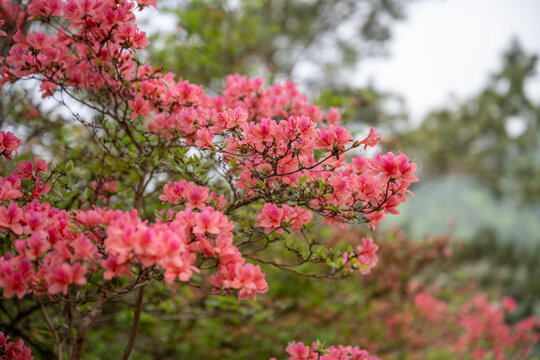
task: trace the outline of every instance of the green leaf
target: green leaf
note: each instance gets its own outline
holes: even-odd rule
[[[63,198],[66,199],[70,198],[77,194],[80,191],[76,190],[71,190],[73,191],[70,191],[66,193],[64,193]]]
[[[73,168],[74,165],[72,160],[69,160],[65,166],[65,170],[66,172],[70,172]]]

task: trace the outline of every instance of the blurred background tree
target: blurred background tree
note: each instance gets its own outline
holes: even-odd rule
[[[238,1],[216,0],[194,0],[179,3],[175,1],[163,1],[159,3],[162,12],[170,14],[177,27],[169,35],[155,34],[150,52],[152,61],[171,71],[176,71],[195,82],[208,86],[222,80],[224,76],[233,73],[267,77],[271,81],[302,77],[306,67],[311,67],[309,77],[302,84],[314,94],[321,90],[338,85],[349,85],[348,74],[357,67],[359,59],[383,53],[385,49],[385,43],[391,38],[391,24],[404,19],[406,6],[412,0],[373,0],[367,1],[345,0],[316,0],[312,1],[292,0],[242,0]]]
[[[423,172],[429,176],[447,176],[451,174],[461,174],[473,176],[498,197],[515,196],[525,205],[532,206],[537,205],[540,200],[540,116],[540,99],[533,98],[526,92],[526,87],[536,73],[538,56],[525,51],[516,39],[503,56],[502,66],[491,78],[486,87],[476,95],[452,106],[435,110],[428,114],[419,127],[405,134],[405,143],[399,143],[403,149],[415,153],[415,157],[422,165]]]
[[[163,1],[159,3],[167,28],[157,26],[154,17],[143,18],[150,32],[154,32],[147,55],[155,64],[209,88],[219,88],[225,76],[234,73],[266,78],[267,83],[292,79],[320,105],[326,108],[330,106],[339,107],[342,112],[342,122],[347,124],[358,123],[391,129],[396,121],[406,118],[402,99],[395,94],[381,91],[371,86],[359,88],[350,82],[350,74],[360,69],[363,60],[387,54],[387,45],[391,37],[392,25],[405,19],[407,7],[413,0],[317,0],[313,1],[291,0],[245,0],[237,1],[215,0],[193,0],[180,3],[173,1]],[[390,102],[394,105],[392,112],[386,104]]]
[[[450,217],[449,208],[460,211],[465,215],[453,225],[451,231],[458,230],[464,224],[476,229],[466,236],[460,236],[468,244],[457,253],[453,267],[454,275],[459,278],[468,278],[496,294],[514,296],[521,305],[518,312],[521,316],[540,313],[540,290],[536,280],[540,274],[536,264],[540,254],[540,229],[538,220],[540,213],[540,99],[531,95],[527,88],[536,77],[538,55],[527,52],[516,38],[503,54],[500,68],[491,77],[483,89],[469,98],[430,112],[419,126],[399,134],[401,149],[407,152],[421,164],[422,179],[429,184],[431,197],[422,196],[422,185],[419,190],[419,203],[409,211],[403,223],[414,222],[414,209],[423,208],[428,212],[436,212],[442,217]],[[463,219],[482,219],[474,211],[483,212],[488,222],[467,224]],[[463,202],[467,197],[475,199],[476,203],[472,206]],[[435,181],[444,178],[449,180],[446,184]],[[393,148],[391,138],[388,144]],[[445,196],[451,193],[458,196]]]

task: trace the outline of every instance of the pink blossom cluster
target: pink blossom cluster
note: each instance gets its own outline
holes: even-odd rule
[[[292,231],[299,232],[304,224],[305,225],[311,221],[313,216],[312,213],[298,206],[293,207],[283,203],[281,209],[277,204],[267,203],[263,206],[261,213],[256,216],[257,221],[256,225],[265,229],[265,232],[269,233],[273,231],[277,233],[283,233],[283,228],[290,226]]]
[[[414,305],[421,315],[431,322],[436,322],[441,326],[449,329],[456,325],[460,325],[454,346],[455,352],[459,355],[471,354],[476,359],[491,359],[502,360],[522,358],[527,358],[534,345],[540,338],[536,331],[540,326],[540,318],[532,316],[511,325],[505,321],[505,314],[515,310],[516,304],[515,300],[511,298],[505,298],[500,306],[490,303],[486,295],[482,293],[478,294],[462,305],[456,311],[452,311],[446,302],[438,299],[425,291],[416,295],[414,299]]]
[[[34,200],[21,207],[16,202],[12,202],[7,206],[0,207],[0,232],[9,234],[15,239],[13,243],[13,252],[7,252],[0,259],[0,287],[4,289],[3,297],[10,297],[14,295],[20,298],[27,294],[33,293],[37,295],[48,292],[49,294],[66,293],[69,285],[74,284],[84,285],[87,281],[85,276],[91,271],[96,271],[102,256],[98,251],[95,240],[91,234],[80,233],[74,230],[76,224],[66,212],[54,208],[49,204]],[[110,220],[112,214],[103,212],[101,221]]]
[[[237,75],[228,77],[223,91],[224,97],[207,97],[201,89],[189,84],[190,106],[183,106],[174,112],[159,112],[155,105],[156,99],[139,99],[145,115],[158,114],[146,124],[152,130],[170,138],[175,134],[186,140],[186,144],[220,152],[225,160],[234,161],[236,165],[231,171],[238,174],[237,187],[246,190],[246,197],[261,192],[260,183],[264,184],[264,189],[291,186],[297,189],[310,188],[311,209],[328,218],[328,223],[344,222],[356,219],[360,212],[374,229],[387,213],[397,213],[397,206],[406,199],[407,188],[418,179],[413,175],[417,166],[403,154],[395,155],[391,153],[376,156],[373,160],[358,157],[350,164],[345,163],[342,153],[358,146],[376,146],[380,137],[372,128],[365,138],[355,143],[347,130],[337,125],[337,109],[332,109],[330,123],[319,128],[317,124],[325,119],[320,109],[307,104],[307,99],[289,82],[284,86],[277,84],[262,90],[262,80],[246,78]],[[164,84],[152,79],[154,85],[151,89],[162,88],[158,93],[171,92]],[[275,106],[261,110],[259,103]],[[326,152],[320,158],[315,151]],[[160,104],[165,103],[166,99],[159,99]],[[187,101],[174,102],[186,105]],[[186,87],[187,83],[183,81],[181,86]],[[323,190],[320,186],[321,181],[325,186]],[[295,109],[284,113],[284,109]],[[222,108],[227,105],[235,108]],[[166,108],[172,108],[169,102]]]
[[[21,140],[16,137],[12,132],[8,132],[0,131],[0,155],[5,156],[8,160],[12,158],[14,152],[16,154],[17,150],[21,143]]]
[[[300,342],[293,342],[287,346],[286,351],[289,355],[288,360],[379,360],[379,358],[373,355],[370,355],[366,350],[362,350],[357,347],[339,345],[338,347],[332,346],[326,349],[320,349],[316,343],[313,343],[311,347],[307,346]]]
[[[140,64],[134,52],[147,44],[146,37],[134,23],[133,9],[154,5],[155,1],[117,1],[109,0],[84,2],[52,0],[32,0],[28,6],[29,15],[48,23],[52,17],[60,17],[70,25],[57,28],[56,36],[37,31],[24,35],[20,30],[13,36],[14,44],[2,64],[1,83],[32,77],[41,79],[45,96],[71,87],[99,95],[105,88],[115,103],[126,103],[124,117],[145,122],[148,131],[183,146],[190,146],[219,155],[221,161],[235,163],[229,170],[238,189],[243,189],[245,197],[257,196],[266,198],[289,187],[290,198],[305,205],[306,210],[322,215],[328,224],[365,221],[373,228],[389,213],[398,213],[397,206],[406,200],[409,185],[418,180],[414,174],[417,166],[405,155],[389,153],[369,159],[359,156],[347,164],[344,153],[354,148],[376,146],[380,137],[373,128],[364,139],[357,141],[339,123],[340,114],[337,108],[330,109],[326,115],[320,108],[310,103],[291,81],[263,88],[263,80],[237,75],[228,76],[221,95],[207,95],[202,87],[183,79],[175,80],[175,75],[155,70],[147,63]],[[174,194],[167,189],[166,196]]]
[[[52,17],[59,16],[71,23],[67,28],[59,27],[55,35],[49,35],[44,32],[36,31],[24,35],[20,30],[12,37],[15,42],[4,60],[11,65],[2,67],[2,83],[26,76],[40,74],[42,82],[41,87],[45,95],[49,95],[59,87],[70,86],[98,89],[110,83],[117,83],[117,76],[101,69],[102,64],[111,64],[123,74],[132,74],[136,66],[129,52],[133,49],[140,49],[148,44],[145,33],[140,31],[134,23],[135,19],[133,11],[138,5],[134,1],[94,0],[87,1],[35,0],[29,2],[25,10],[30,17],[48,22]],[[155,6],[155,1],[145,2]],[[109,46],[106,48],[102,46],[106,41]]]
[[[40,294],[44,292],[51,294],[66,293],[71,284],[85,285],[87,278],[100,269],[104,269],[103,278],[109,280],[116,276],[130,276],[136,267],[155,268],[164,270],[165,281],[170,282],[175,280],[188,281],[194,271],[199,271],[195,264],[198,256],[214,259],[218,265],[218,271],[209,279],[216,288],[237,290],[239,299],[256,298],[257,293],[267,292],[267,284],[259,267],[246,263],[238,249],[233,245],[231,229],[235,226],[220,212],[209,206],[199,212],[190,209],[177,213],[175,219],[167,223],[149,224],[142,222],[135,211],[127,213],[96,208],[88,211],[79,210],[74,216],[51,207],[48,203],[40,203],[36,200],[20,208],[15,202],[0,208],[0,231],[9,233],[16,238],[14,242],[14,253],[9,252],[0,257],[0,287],[4,289],[5,298],[15,295],[20,298],[29,293]]]
[[[374,243],[372,238],[368,237],[369,238],[362,238],[362,244],[356,246],[356,252],[345,252],[343,255],[343,259],[346,265],[353,268],[358,268],[360,272],[365,275],[370,273],[372,268],[375,267],[378,262],[378,258],[377,253],[379,246]]]
[[[457,353],[461,354],[468,350],[477,359],[493,358],[497,360],[504,360],[514,358],[527,358],[534,344],[538,341],[540,337],[536,331],[540,326],[540,318],[534,316],[520,321],[512,326],[505,322],[505,313],[501,308],[490,303],[485,294],[478,294],[460,308],[458,316],[460,325],[464,332],[455,345]]]
[[[185,205],[186,209],[203,209],[207,206],[212,206],[218,209],[222,209],[227,203],[223,194],[218,195],[214,192],[203,186],[197,186],[195,183],[182,180],[181,181],[172,183],[170,182],[165,185],[163,189],[163,194],[158,197],[163,203],[168,202],[172,204],[180,204]]]
[[[9,341],[9,336],[7,336],[0,330],[0,360],[32,360],[33,358],[31,351],[28,347],[25,346],[23,340],[20,338],[17,342],[13,342]]]
[[[105,248],[114,260],[113,267],[109,267],[105,277],[109,278],[121,271],[117,264],[140,264],[145,267],[156,266],[164,270],[164,277],[166,282],[171,282],[177,279],[181,281],[188,281],[191,277],[193,271],[200,272],[195,263],[198,257],[214,259],[218,266],[217,272],[210,277],[209,281],[218,289],[231,289],[238,290],[238,299],[256,298],[256,294],[266,292],[268,288],[264,275],[258,266],[247,264],[236,246],[233,245],[233,236],[232,232],[234,225],[224,214],[212,207],[205,207],[201,210],[190,208],[176,213],[174,218],[169,221],[155,224],[115,222],[107,228],[107,236],[104,241]]]
[[[47,170],[47,164],[36,158],[35,163],[23,161],[19,162],[17,167],[0,186],[1,201],[7,205],[0,206],[0,233],[6,233],[13,238],[13,251],[5,253],[0,259],[0,287],[4,289],[3,296],[10,297],[15,295],[20,298],[29,293],[40,294],[46,292],[50,294],[66,293],[71,284],[83,285],[88,282],[88,277],[103,268],[103,279],[109,280],[116,276],[132,276],[132,271],[138,267],[162,269],[166,282],[190,280],[193,271],[199,272],[195,261],[200,257],[214,259],[219,270],[208,279],[219,290],[237,290],[239,299],[256,298],[256,294],[266,292],[268,287],[264,275],[258,266],[247,264],[238,249],[233,243],[233,223],[221,212],[213,207],[204,205],[212,200],[213,205],[223,206],[221,199],[213,194],[209,197],[209,190],[184,181],[166,185],[166,189],[180,191],[178,186],[185,190],[187,204],[185,210],[171,215],[167,222],[158,222],[151,224],[141,220],[135,210],[126,213],[98,208],[86,211],[80,210],[70,213],[56,209],[46,202],[42,203],[35,199],[21,206],[16,200],[21,199],[26,201],[20,189],[21,180],[34,179],[39,180],[38,173]]]
[[[47,171],[48,165],[44,160],[35,158],[34,162],[21,160],[17,165],[16,170],[6,177],[0,177],[0,203],[16,199],[31,200],[36,198],[40,198],[50,190],[50,184],[41,184],[41,179],[37,174]],[[0,144],[0,149],[4,149],[3,153],[7,159],[12,159],[11,153],[16,152],[22,141],[16,137],[13,133],[9,132],[5,133],[1,130],[0,135],[0,143],[4,138],[3,145]],[[23,191],[23,185],[33,192],[27,191]]]
[[[244,199],[277,199],[264,203],[256,224],[267,232],[283,233],[287,227],[296,232],[313,219],[313,213],[322,215],[329,224],[366,220],[373,229],[389,213],[397,213],[397,206],[406,199],[409,185],[418,180],[414,174],[417,166],[404,155],[389,153],[369,159],[359,156],[347,163],[344,153],[350,149],[377,145],[380,136],[372,128],[366,137],[355,142],[346,129],[339,126],[339,111],[334,107],[325,115],[320,108],[311,104],[292,81],[263,88],[263,81],[238,75],[227,76],[222,95],[210,96],[199,86],[182,79],[175,81],[174,74],[153,70],[149,64],[139,64],[134,51],[147,45],[146,37],[134,23],[133,9],[156,5],[154,1],[136,1],[92,0],[88,1],[32,0],[25,9],[27,15],[50,25],[56,16],[62,19],[66,26],[57,28],[56,34],[34,31],[27,33],[18,30],[12,37],[14,43],[2,64],[1,83],[32,77],[40,78],[45,96],[72,88],[99,95],[105,88],[116,103],[125,103],[127,119],[146,121],[147,130],[179,145],[190,146],[219,155],[221,160],[232,165],[228,170],[236,188],[243,190]],[[154,224],[142,221],[135,212],[123,213],[99,209],[68,213],[36,201],[51,188],[49,184],[42,185],[38,173],[47,170],[46,163],[35,159],[35,163],[22,161],[11,175],[0,179],[0,201],[11,203],[0,209],[2,231],[14,233],[17,245],[14,253],[5,254],[2,260],[6,270],[1,281],[6,293],[20,297],[29,292],[66,293],[69,284],[85,285],[89,275],[102,267],[106,280],[116,276],[129,276],[135,266],[155,267],[163,271],[167,280],[189,280],[199,256],[211,257],[219,269],[209,280],[216,288],[237,290],[241,299],[266,291],[267,285],[259,267],[246,264],[232,241],[232,224],[221,211],[226,204],[226,199],[205,187],[183,180],[165,185],[160,200],[184,206],[184,210]],[[345,255],[365,273],[375,265],[377,246],[364,239],[356,252]],[[9,132],[1,132],[2,155],[10,159],[21,142]],[[31,194],[26,193],[24,183],[34,181]],[[102,184],[112,192],[116,190],[115,184]]]
[[[414,298],[414,304],[415,306],[421,314],[423,316],[432,321],[434,321],[443,316],[444,316],[448,308],[448,304],[443,301],[437,299],[430,294],[426,292],[422,292],[417,294]]]
[[[20,28],[22,26],[28,15],[25,7],[11,0],[0,0],[0,27]],[[10,36],[4,30],[0,30],[0,36]]]

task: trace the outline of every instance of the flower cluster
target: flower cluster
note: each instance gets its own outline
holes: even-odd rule
[[[33,358],[31,351],[28,347],[25,346],[23,340],[19,339],[17,342],[13,342],[9,341],[9,336],[7,336],[2,332],[0,330],[0,360],[32,360]]]
[[[455,344],[456,353],[462,354],[468,351],[477,359],[483,359],[491,357],[497,360],[503,360],[511,358],[524,358],[528,357],[533,346],[540,338],[536,331],[540,326],[540,318],[533,316],[520,321],[514,325],[510,325],[505,322],[505,312],[499,307],[489,302],[485,294],[479,294],[460,307],[457,317],[460,325],[463,329],[463,333]]]
[[[168,202],[171,204],[178,204],[185,205],[185,209],[203,209],[207,206],[212,206],[218,209],[222,209],[227,203],[227,202],[223,194],[219,195],[202,186],[197,186],[195,183],[184,180],[171,184],[170,182],[165,185],[163,189],[163,194],[158,198],[164,202],[162,203]]]
[[[45,95],[51,94],[60,86],[74,86],[97,89],[112,83],[117,84],[118,77],[101,68],[101,64],[112,64],[123,73],[132,73],[135,65],[130,55],[130,49],[140,49],[148,44],[145,34],[134,24],[135,16],[132,12],[137,3],[129,1],[117,1],[112,0],[83,2],[73,1],[63,2],[59,0],[34,0],[29,3],[26,9],[29,16],[49,22],[52,17],[59,16],[71,23],[67,29],[60,27],[55,35],[50,35],[37,31],[24,35],[20,30],[12,37],[15,42],[4,60],[12,66],[2,68],[2,83],[33,74],[40,74],[43,81],[41,87]],[[110,47],[106,50],[101,46],[106,42]]]
[[[16,199],[26,200],[21,190],[21,180],[35,179],[37,189],[40,183],[38,173],[47,170],[47,163],[37,158],[34,163],[21,161],[13,172],[0,183],[0,201],[9,205],[0,206],[0,232],[9,234],[13,239],[14,252],[8,252],[0,258],[0,287],[4,289],[4,297],[16,296],[20,298],[29,293],[66,294],[71,284],[83,285],[87,283],[87,277],[98,270],[103,269],[103,279],[109,280],[116,276],[132,276],[132,271],[139,266],[162,269],[166,282],[190,280],[193,271],[199,271],[195,264],[198,256],[214,259],[219,269],[209,280],[217,289],[237,289],[239,299],[256,298],[256,294],[266,292],[267,284],[259,267],[246,263],[238,249],[233,244],[233,223],[220,211],[204,204],[209,201],[209,189],[183,181],[164,187],[172,191],[161,196],[170,200],[170,196],[186,196],[186,209],[175,214],[169,221],[150,224],[141,220],[135,210],[126,213],[98,208],[70,213],[56,209],[46,202],[40,203],[36,198],[20,207]],[[40,191],[34,190],[27,200],[39,197]],[[213,193],[214,204],[223,205],[217,197]],[[180,194],[180,187],[185,191]],[[47,184],[41,188],[51,187]]]
[[[360,265],[364,268],[360,268],[360,272],[363,274],[368,274],[371,270],[377,264],[378,260],[376,253],[380,247],[378,245],[374,244],[372,238],[362,238],[362,244],[357,246],[357,253],[352,255],[356,257],[359,265]]]
[[[397,213],[397,206],[406,200],[409,185],[418,180],[414,174],[417,166],[404,155],[384,154],[371,159],[357,157],[350,163],[346,163],[344,153],[355,148],[377,146],[380,136],[373,128],[363,140],[355,141],[346,129],[338,125],[340,116],[336,108],[330,109],[326,115],[320,108],[310,103],[292,81],[263,88],[263,80],[236,75],[227,76],[222,95],[207,95],[202,87],[183,79],[176,81],[171,73],[163,74],[146,63],[141,65],[134,52],[147,44],[146,37],[134,23],[133,8],[155,5],[155,1],[144,2],[106,0],[83,6],[76,2],[34,0],[29,3],[29,15],[48,23],[53,16],[63,18],[69,25],[57,28],[56,36],[37,31],[24,35],[19,31],[13,38],[15,43],[2,63],[1,82],[36,77],[40,79],[45,96],[70,88],[83,89],[101,100],[98,109],[103,106],[103,91],[107,92],[113,104],[125,104],[114,117],[126,127],[134,126],[128,119],[144,123],[147,130],[178,145],[194,147],[218,156],[223,163],[234,163],[228,170],[236,188],[245,190],[245,198],[273,198],[280,193],[280,202],[289,205],[303,204],[304,209],[325,216],[327,224],[366,221],[372,229],[389,213]],[[174,192],[167,189],[164,200],[176,203]]]
[[[450,310],[447,303],[426,292],[420,292],[414,298],[414,305],[422,317],[426,319],[431,323],[435,323],[449,330],[457,325],[461,328],[455,330],[454,351],[461,356],[468,354],[472,355],[474,359],[481,359],[492,358],[498,360],[521,358],[527,358],[533,346],[540,338],[536,331],[540,326],[540,318],[532,316],[512,325],[508,324],[505,320],[505,309],[511,305],[509,310],[513,310],[516,305],[515,300],[507,297],[500,307],[489,302],[486,295],[482,293],[476,295],[462,305],[455,311]]]
[[[311,347],[307,346],[300,342],[293,342],[286,348],[286,352],[290,355],[288,360],[379,360],[379,358],[373,355],[370,355],[368,352],[357,347],[345,346],[340,345],[337,347],[332,346],[326,349],[323,349],[314,342]]]
[[[20,139],[17,138],[12,132],[8,132],[0,131],[0,155],[4,155],[6,159],[11,159],[14,152],[16,152],[21,143]]]
[[[311,221],[313,216],[311,212],[305,210],[297,206],[293,207],[285,204],[280,208],[278,205],[270,203],[266,203],[263,208],[260,214],[256,216],[257,220],[256,226],[264,228],[267,233],[274,231],[277,233],[283,233],[283,227],[291,227],[292,231],[299,232],[304,224],[305,225]]]
[[[0,177],[0,202],[5,202],[9,200],[24,199],[25,201],[40,198],[50,190],[51,186],[48,184],[41,184],[41,179],[37,174],[47,171],[48,165],[45,161],[35,158],[34,162],[21,160],[18,164],[16,170],[6,177]],[[7,159],[11,159],[11,153],[16,152],[22,141],[10,132],[4,133],[3,130],[0,134],[0,140],[6,139],[3,153]],[[23,187],[28,190],[24,191]]]

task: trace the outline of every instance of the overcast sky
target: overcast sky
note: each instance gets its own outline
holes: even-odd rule
[[[357,82],[360,86],[370,79],[383,90],[390,90],[404,96],[413,119],[417,121],[429,110],[448,101],[451,95],[463,98],[474,93],[485,84],[490,73],[498,69],[501,63],[501,54],[509,45],[512,37],[518,37],[525,49],[540,54],[540,0],[422,0],[411,4],[407,8],[407,18],[405,22],[394,25],[393,38],[389,47],[389,58],[383,59],[365,60],[357,74]],[[540,98],[540,81],[538,75],[534,85],[529,89],[535,98]]]

